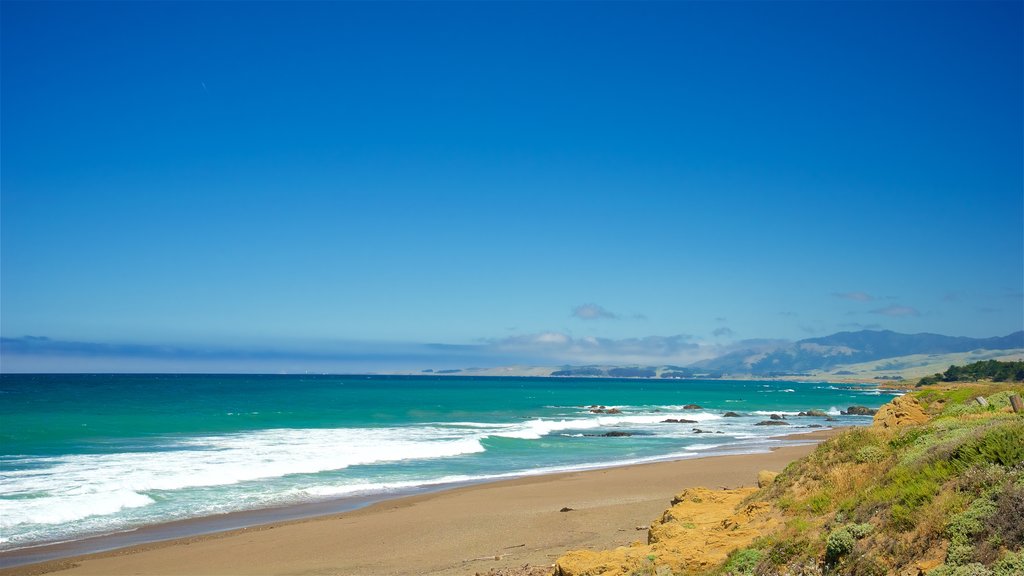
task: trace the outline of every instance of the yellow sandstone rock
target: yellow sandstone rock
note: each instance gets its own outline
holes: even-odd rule
[[[896,398],[881,407],[874,416],[873,425],[882,428],[894,428],[902,426],[926,423],[929,419],[916,399],[908,394]]]
[[[757,484],[759,488],[763,488],[773,483],[775,479],[779,473],[765,470],[763,470],[758,473]]]
[[[660,519],[654,521],[650,527],[647,545],[637,544],[608,551],[573,551],[558,559],[554,572],[554,576],[622,576],[637,572],[657,574],[663,573],[684,574],[706,570],[723,563],[731,550],[748,545],[758,535],[769,532],[780,524],[772,515],[771,505],[764,503],[741,505],[742,501],[758,489],[744,488],[732,490],[712,490],[704,488],[694,488],[683,491],[672,500],[672,507],[665,511]]]

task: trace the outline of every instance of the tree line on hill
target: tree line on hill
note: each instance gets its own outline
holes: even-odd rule
[[[962,366],[951,365],[944,373],[939,373],[922,378],[917,385],[922,386],[936,384],[940,382],[958,382],[988,380],[996,382],[1024,382],[1024,361],[1009,361],[985,360]]]

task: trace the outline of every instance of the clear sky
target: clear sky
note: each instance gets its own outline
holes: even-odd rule
[[[687,361],[696,353],[754,337],[796,339],[863,327],[981,337],[1010,334],[1024,325],[1024,103],[1022,2],[283,3],[265,2],[5,2],[2,6],[2,205],[0,298],[6,369],[56,369],[62,366],[51,354],[15,364],[11,352],[37,345],[65,350],[85,369],[200,369],[220,360],[244,370],[251,359],[267,369],[303,369],[306,359],[331,360],[335,370],[442,364],[481,365],[526,361]]]

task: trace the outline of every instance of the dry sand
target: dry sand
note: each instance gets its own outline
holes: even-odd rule
[[[57,572],[61,576],[174,575],[463,575],[521,565],[550,566],[558,556],[571,549],[616,547],[646,537],[645,527],[667,507],[672,496],[685,487],[733,488],[755,484],[758,470],[780,471],[790,462],[809,453],[814,446],[783,447],[766,454],[722,456],[514,479],[385,501],[351,512],[126,548],[120,550],[1,570],[0,575]],[[798,437],[803,440],[821,440],[835,431],[822,431]],[[574,510],[561,513],[563,506]]]

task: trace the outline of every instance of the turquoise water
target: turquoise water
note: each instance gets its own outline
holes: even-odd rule
[[[810,426],[863,425],[871,418],[837,414],[851,404],[879,407],[893,396],[869,386],[787,382],[516,378],[334,376],[121,375],[1,375],[0,380],[0,551],[124,530],[145,525],[235,511],[350,497],[381,496],[417,487],[711,454],[754,452],[783,444],[777,436],[813,430]],[[755,426],[773,413],[788,415],[789,426]],[[836,421],[794,415],[812,408],[834,413]],[[622,414],[592,414],[590,404],[618,408]],[[695,424],[664,423],[671,418],[695,420]],[[625,437],[604,437],[609,431],[630,433]],[[743,414],[739,418],[721,416],[727,410]],[[685,404],[698,404],[702,409],[682,409]]]

